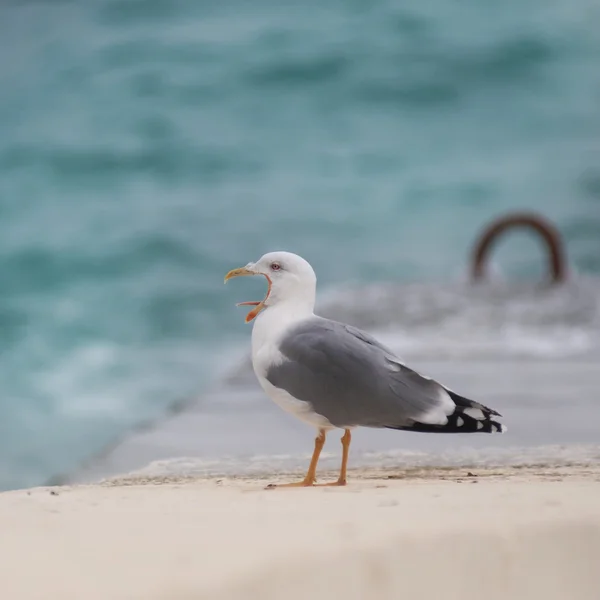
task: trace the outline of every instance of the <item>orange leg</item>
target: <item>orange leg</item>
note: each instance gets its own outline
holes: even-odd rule
[[[349,429],[346,429],[341,441],[343,449],[342,461],[339,478],[337,484],[342,486],[346,484],[346,476],[349,453],[349,450],[351,442],[351,433]]]
[[[351,443],[351,433],[349,429],[346,429],[341,439],[342,446],[343,450],[341,467],[339,477],[337,481],[335,482],[323,484],[321,485],[328,486],[345,486],[347,481],[346,477],[350,443]]]
[[[316,471],[319,457],[326,440],[326,431],[323,429],[319,429],[319,434],[315,439],[313,455],[312,456],[308,470],[305,477],[302,481],[284,484],[271,484],[267,486],[268,488],[283,487],[309,487],[315,485],[316,479]]]

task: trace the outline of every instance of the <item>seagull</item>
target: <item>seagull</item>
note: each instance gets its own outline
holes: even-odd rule
[[[369,334],[353,326],[314,315],[317,277],[312,267],[304,258],[290,252],[278,251],[265,254],[259,260],[228,272],[225,281],[242,276],[265,276],[268,286],[266,296],[261,302],[242,302],[237,306],[253,306],[245,319],[246,323],[253,322],[251,346],[253,370],[263,390],[278,406],[317,429],[312,457],[304,480],[268,487],[307,487],[316,485],[317,464],[328,432],[335,428],[343,429],[341,469],[337,481],[320,485],[345,486],[347,481],[347,468],[352,429],[359,427],[381,428],[430,433],[503,433],[507,427],[495,419],[502,416],[493,409],[459,395],[447,387],[407,366],[395,353]]]

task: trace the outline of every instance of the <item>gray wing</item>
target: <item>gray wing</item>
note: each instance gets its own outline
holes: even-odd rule
[[[271,365],[265,376],[272,385],[285,390],[297,399],[308,402],[317,413],[325,417],[335,426],[397,427],[417,422],[442,426],[456,407],[444,388],[436,382],[406,367],[394,353],[371,336],[354,327],[326,319],[315,317],[293,328],[280,342],[279,348],[284,357],[283,363]]]

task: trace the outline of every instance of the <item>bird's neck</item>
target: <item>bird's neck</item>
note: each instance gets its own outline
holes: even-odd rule
[[[252,342],[253,352],[256,351],[264,345],[270,343],[276,343],[279,338],[293,325],[297,322],[313,316],[314,302],[307,302],[306,300],[292,299],[287,299],[284,301],[280,301],[269,306],[258,314],[254,322],[252,334]]]

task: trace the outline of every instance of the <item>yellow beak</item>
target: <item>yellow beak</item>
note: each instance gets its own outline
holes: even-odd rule
[[[254,301],[237,303],[237,306],[255,306],[246,316],[245,321],[247,323],[253,320],[259,313],[259,312],[265,308],[265,303],[271,291],[271,280],[266,274],[258,273],[250,270],[245,267],[234,269],[227,273],[224,279],[224,283],[235,277],[255,275],[263,275],[266,277],[268,284],[267,292],[265,297],[261,302]]]
[[[224,279],[224,284],[231,279],[237,277],[244,276],[257,275],[257,273],[251,271],[244,267],[241,268],[233,269],[229,271],[226,275]]]

